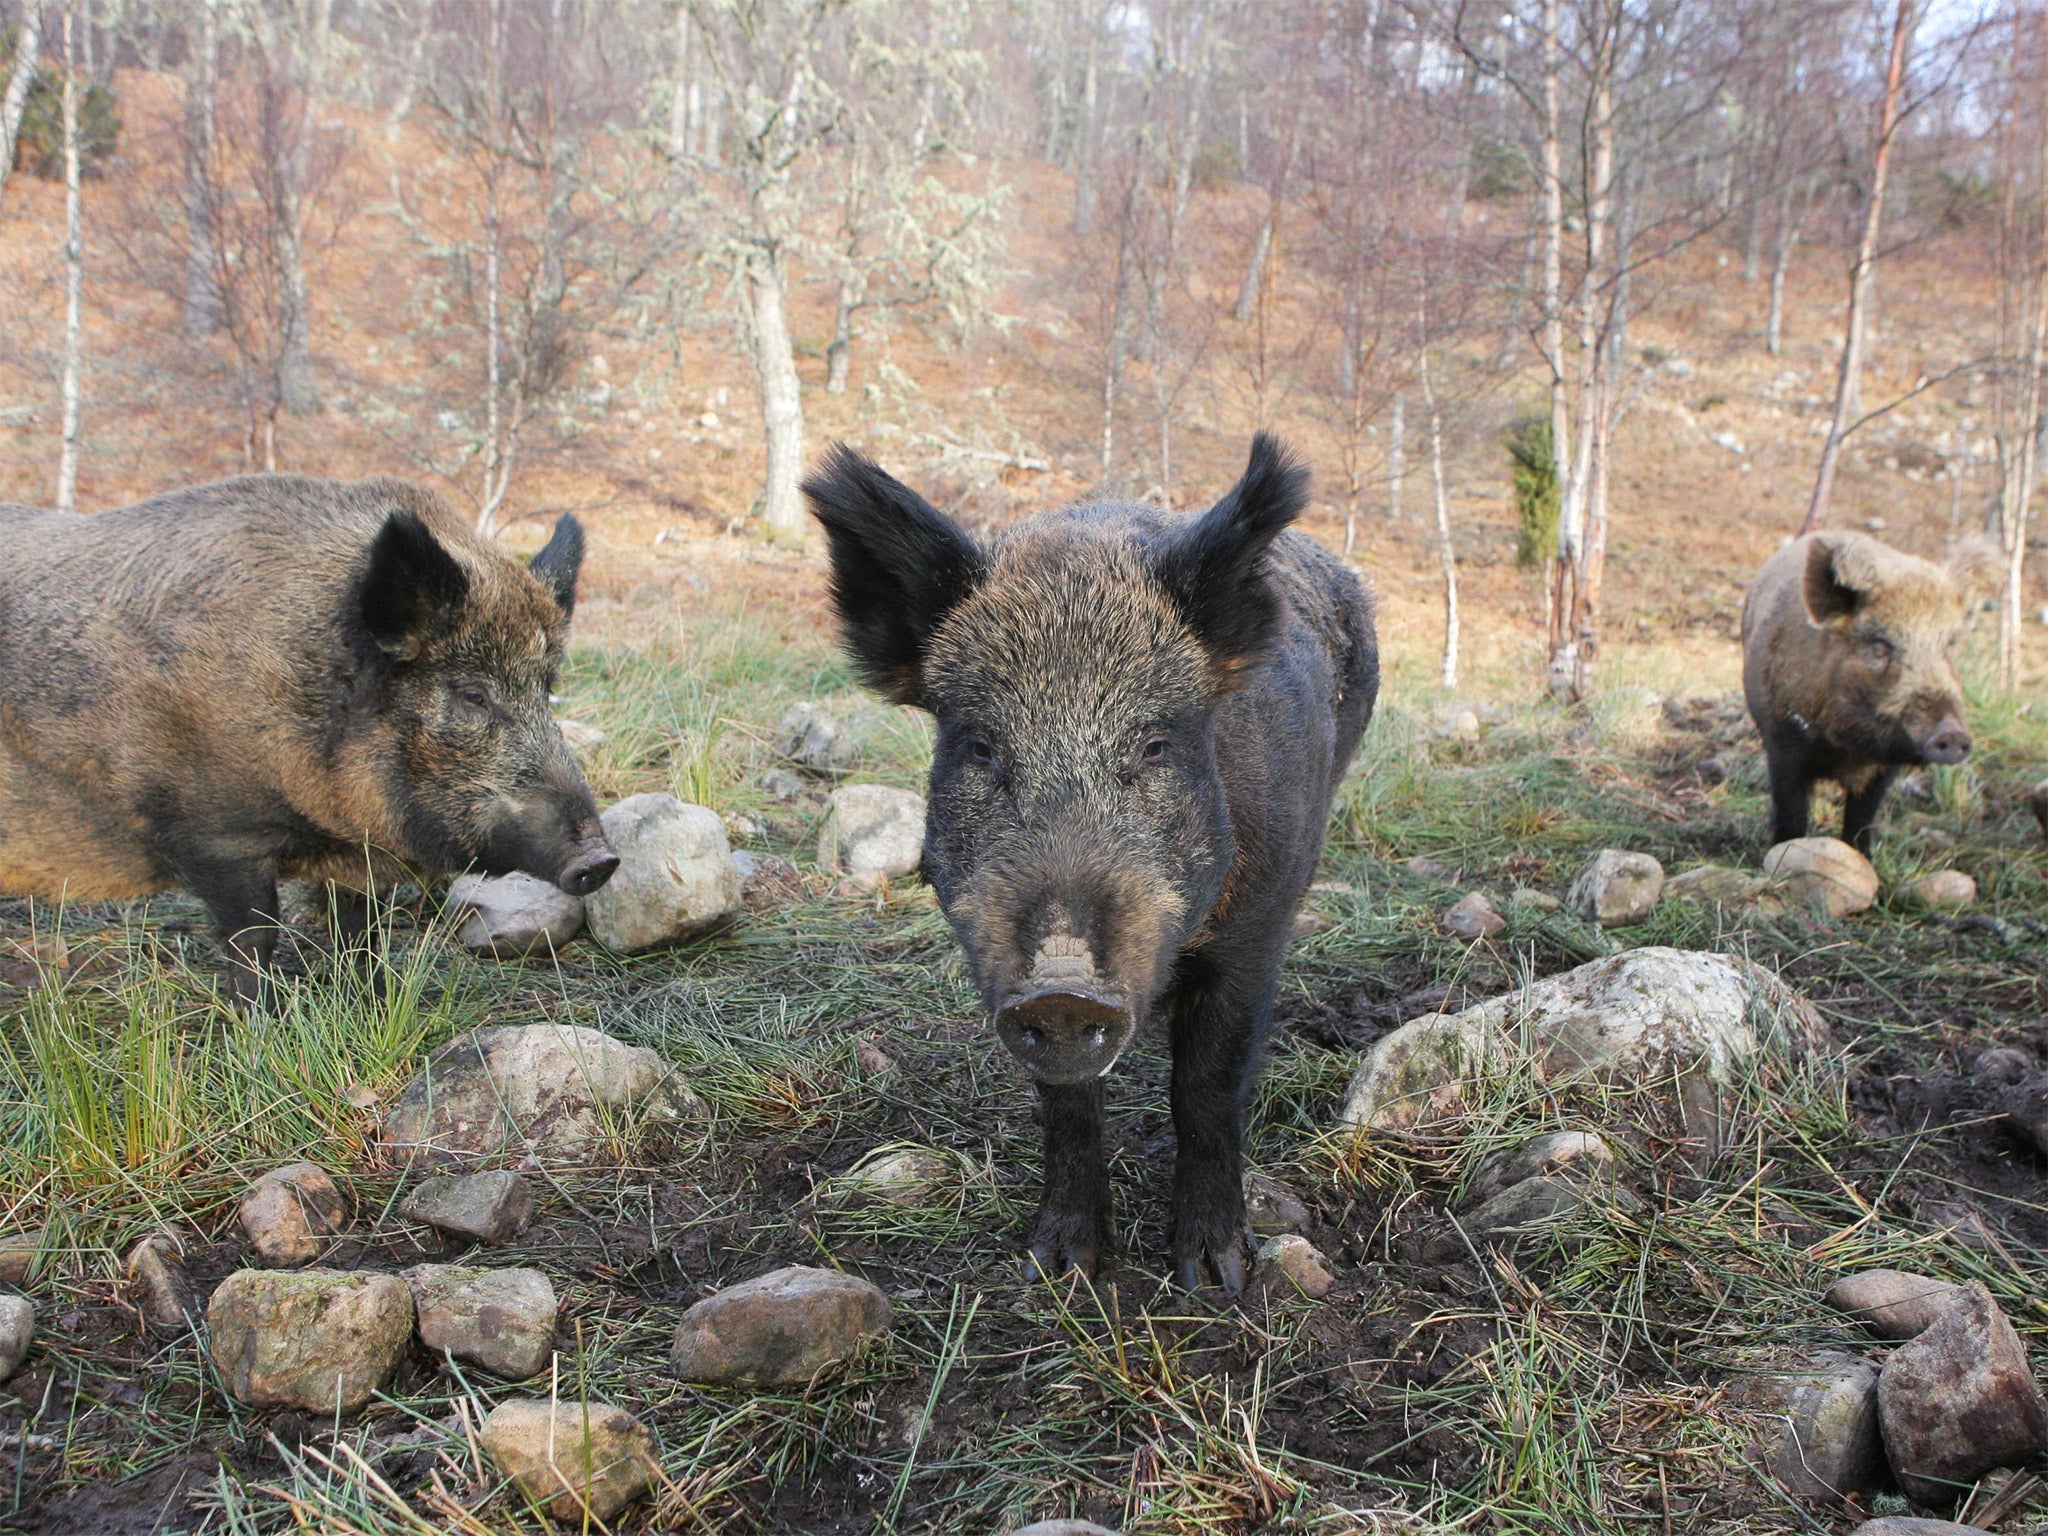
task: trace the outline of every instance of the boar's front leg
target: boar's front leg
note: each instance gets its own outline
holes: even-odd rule
[[[1231,1295],[1243,1290],[1246,1220],[1243,1200],[1241,1138],[1255,1055],[1270,1018],[1279,962],[1277,954],[1265,962],[1218,962],[1197,956],[1183,963],[1189,968],[1173,1000],[1170,1031],[1172,1058],[1172,1111],[1176,1136],[1173,1250],[1176,1283],[1189,1290],[1200,1289],[1210,1275]]]
[[[1091,1277],[1111,1241],[1111,1204],[1104,1149],[1104,1095],[1102,1079],[1079,1084],[1040,1084],[1044,1148],[1044,1187],[1029,1249],[1029,1269],[1033,1278],[1052,1278],[1073,1269]]]
[[[1765,736],[1765,751],[1772,801],[1771,845],[1805,837],[1810,825],[1812,780],[1807,768],[1805,745],[1802,739]]]
[[[1841,838],[1867,857],[1873,855],[1877,817],[1895,775],[1890,769],[1872,770],[1869,780],[1860,788],[1849,790],[1845,795]]]
[[[227,949],[231,965],[231,988],[235,1005],[245,1013],[263,1008],[268,998],[270,969],[277,942],[277,889],[274,869],[269,863],[193,851],[179,860],[180,883],[205,905]]]

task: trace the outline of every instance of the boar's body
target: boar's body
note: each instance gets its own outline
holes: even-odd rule
[[[1040,1086],[1046,1185],[1030,1248],[1038,1270],[1091,1269],[1110,1241],[1110,1201],[1103,1147],[1103,1080],[1138,1029],[1162,1017],[1173,1058],[1176,1275],[1191,1286],[1209,1271],[1231,1290],[1243,1284],[1242,1121],[1296,908],[1319,860],[1332,796],[1370,717],[1379,681],[1371,597],[1346,565],[1288,526],[1302,503],[1306,475],[1263,436],[1238,487],[1199,518],[1114,502],[1040,515],[981,544],[873,465],[841,449],[805,487],[832,540],[834,596],[852,654],[870,680],[895,699],[931,710],[937,722],[924,866],[968,958],[1001,1041]]]
[[[475,865],[585,884],[610,872],[591,797],[546,709],[548,684],[562,651],[581,549],[580,530],[567,518],[529,572],[478,537],[436,496],[408,483],[253,476],[159,496],[134,506],[85,516],[0,506],[0,890],[83,899],[122,898],[182,886],[205,902],[241,964],[236,991],[251,998],[273,944],[277,878],[308,875],[360,888],[367,878],[432,876]]]
[[[1744,694],[1764,744],[1773,798],[1772,844],[1806,835],[1814,782],[1832,779],[1845,791],[1842,837],[1868,854],[1874,838],[1875,821],[1890,783],[1903,766],[1960,762],[1971,750],[1960,687],[1950,656],[1964,607],[1956,583],[1946,570],[1860,534],[1830,531],[1794,539],[1765,562],[1750,588],[1743,614]]]

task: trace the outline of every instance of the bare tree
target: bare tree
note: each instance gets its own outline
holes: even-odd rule
[[[1425,305],[1420,318],[1417,375],[1429,428],[1432,477],[1439,560],[1444,582],[1444,633],[1440,672],[1440,684],[1447,690],[1456,688],[1459,663],[1460,625],[1456,556],[1452,540],[1442,446],[1442,419],[1431,378],[1429,324]]]
[[[276,265],[284,340],[277,380],[283,409],[300,416],[319,409],[310,349],[311,323],[304,254],[306,213],[305,192],[314,137],[314,115],[332,20],[332,0],[293,0],[290,5],[256,4],[247,10],[252,41],[261,58],[262,90],[279,98],[279,108],[263,112],[272,234],[270,245]],[[287,99],[296,106],[296,117],[283,108]]]
[[[1999,352],[1993,372],[1995,437],[1999,478],[1997,522],[2003,557],[2003,577],[1998,626],[1999,685],[2010,693],[2020,684],[2027,534],[2048,426],[2048,398],[2044,398],[2044,367],[2048,367],[2048,209],[2042,209],[2043,192],[2048,190],[2048,28],[2036,16],[2033,31],[2034,185],[2025,205],[2040,211],[2038,232],[2030,242],[2019,193],[2024,171],[2006,153],[1995,251],[1999,284]],[[2010,16],[2013,95],[2005,104],[2003,140],[2016,146],[2025,103],[2018,98],[2023,76],[2019,66],[2028,56],[2024,9],[2015,5]]]
[[[83,258],[80,156],[78,137],[78,76],[77,29],[73,0],[66,0],[62,15],[63,53],[61,104],[66,200],[65,278],[66,303],[61,395],[61,447],[56,502],[59,511],[75,511],[79,446],[82,345],[82,280]]]
[[[221,301],[215,285],[216,259],[207,185],[208,169],[216,157],[218,68],[219,62],[218,0],[199,0],[194,9],[195,32],[191,39],[183,114],[184,200],[186,247],[183,324],[186,335],[195,339],[212,334],[221,324]]]
[[[35,77],[40,57],[41,35],[41,0],[31,0],[23,9],[23,16],[15,36],[13,55],[4,93],[0,95],[0,202],[4,202],[6,185],[15,161],[20,128],[30,86]]]

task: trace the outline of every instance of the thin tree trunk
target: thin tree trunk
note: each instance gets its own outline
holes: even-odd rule
[[[762,516],[771,539],[801,539],[804,528],[804,511],[799,485],[802,469],[802,415],[799,383],[785,312],[785,277],[778,249],[767,244],[758,249],[746,270],[752,307],[753,334],[767,452],[767,473]]]
[[[27,4],[17,32],[14,54],[4,95],[0,95],[0,201],[4,201],[5,188],[15,160],[20,125],[28,92],[40,58],[41,20],[39,0]]]
[[[1128,206],[1121,222],[1113,293],[1110,333],[1105,357],[1101,391],[1100,480],[1105,494],[1113,490],[1115,418],[1127,347],[1127,325],[1128,260],[1130,241],[1130,214]]]
[[[679,5],[676,12],[676,70],[669,125],[669,158],[678,162],[688,157],[693,147],[690,117],[694,64],[692,52],[692,18],[688,7]]]
[[[2019,455],[2018,474],[2000,508],[2005,560],[1999,631],[1999,670],[2001,687],[2010,694],[2020,685],[2024,592],[2024,565],[2032,499],[2038,476],[2044,433],[2048,433],[2048,414],[2044,414],[2043,369],[2048,362],[2048,212],[2044,212],[2039,253],[2034,272],[2033,312],[2030,321],[2022,419],[2025,432]],[[2048,178],[2048,123],[2041,128],[2041,174]]]
[[[1773,357],[1781,356],[1785,282],[1793,253],[1800,236],[1808,205],[1802,205],[1796,217],[1792,211],[1793,198],[1789,188],[1781,195],[1769,291],[1766,331],[1767,353]]]
[[[409,43],[398,93],[386,117],[383,131],[388,142],[396,142],[400,136],[402,127],[416,104],[425,80],[427,50],[432,30],[433,0],[417,0],[418,24]]]
[[[1096,202],[1095,174],[1100,130],[1098,118],[1099,91],[1098,66],[1100,19],[1096,14],[1091,0],[1087,21],[1089,33],[1084,68],[1079,140],[1076,167],[1074,218],[1074,235],[1084,238],[1093,233]]]
[[[303,254],[304,217],[303,200],[308,154],[316,119],[315,108],[331,15],[331,0],[309,0],[303,37],[290,37],[286,45],[302,55],[295,63],[301,90],[298,118],[291,141],[282,147],[272,172],[277,274],[283,342],[279,373],[279,397],[284,409],[294,415],[311,414],[320,408],[310,354],[309,296]]]
[[[827,372],[826,391],[835,395],[844,393],[850,369],[850,351],[853,329],[852,319],[857,301],[856,281],[850,270],[841,275],[836,294],[833,336],[826,349]]]
[[[1561,289],[1563,214],[1562,158],[1560,132],[1560,48],[1558,0],[1543,0],[1543,85],[1544,115],[1542,144],[1543,208],[1542,296],[1544,361],[1550,373],[1549,391],[1554,469],[1560,500],[1558,557],[1553,571],[1554,588],[1549,606],[1548,651],[1554,663],[1566,648],[1564,587],[1568,568],[1577,558],[1579,532],[1572,486],[1571,432],[1563,360],[1563,323]]]
[[[1445,621],[1440,680],[1445,690],[1456,688],[1459,662],[1460,620],[1455,552],[1452,543],[1442,451],[1441,421],[1430,375],[1427,339],[1420,350],[1418,373],[1428,421],[1439,558],[1444,580]]]
[[[223,321],[215,258],[211,189],[216,141],[216,92],[218,57],[217,0],[202,0],[196,8],[198,33],[193,45],[191,78],[187,81],[184,108],[184,202],[187,225],[186,275],[182,325],[187,336],[195,340],[213,334]]]
[[[504,380],[502,290],[502,226],[497,205],[497,189],[494,175],[489,195],[484,261],[486,340],[486,383],[483,480],[483,490],[476,528],[483,537],[494,537],[498,531],[500,511],[509,489],[511,465],[502,431],[504,420],[503,384]],[[495,136],[500,126],[494,119],[492,130]]]
[[[1914,22],[1914,0],[1898,0],[1892,32],[1874,156],[1872,179],[1862,235],[1851,272],[1849,305],[1832,422],[1824,446],[1809,505],[1799,530],[1802,535],[1814,531],[1825,517],[1843,446],[1851,427],[1860,388],[1868,304],[1880,231],[1888,166],[1899,117],[1899,99]]]
[[[1234,318],[1240,323],[1248,323],[1253,315],[1263,279],[1266,260],[1274,232],[1273,219],[1269,211],[1259,230],[1252,253],[1243,275],[1233,312]]]
[[[1389,453],[1388,516],[1392,519],[1400,519],[1405,465],[1405,417],[1403,396],[1397,392],[1393,397],[1389,426]]]
[[[82,362],[82,237],[81,178],[78,139],[76,26],[73,5],[66,3],[62,20],[64,63],[61,93],[61,124],[66,192],[66,312],[61,387],[61,447],[56,502],[59,511],[75,511],[80,415],[80,377]]]

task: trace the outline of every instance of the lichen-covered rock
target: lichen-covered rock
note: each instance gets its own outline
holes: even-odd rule
[[[1635,851],[1609,849],[1599,852],[1585,867],[1568,892],[1566,904],[1575,914],[1604,928],[1630,925],[1645,920],[1654,909],[1664,887],[1664,869],[1653,856]]]
[[[1962,1298],[1962,1287],[1936,1278],[1881,1267],[1840,1276],[1829,1288],[1823,1298],[1826,1305],[1862,1324],[1871,1337],[1890,1342],[1904,1342],[1922,1333]]]
[[[1062,1517],[1038,1522],[1010,1531],[1007,1536],[1118,1536],[1118,1533],[1088,1520]]]
[[[288,1268],[310,1263],[347,1224],[346,1202],[330,1175],[316,1165],[300,1161],[263,1174],[242,1196],[238,1210],[240,1224],[265,1267]]]
[[[773,742],[776,753],[816,774],[837,777],[851,771],[858,762],[866,733],[858,721],[846,722],[807,700],[791,704],[780,719]]]
[[[128,1299],[148,1333],[162,1339],[187,1336],[202,1312],[185,1266],[182,1242],[172,1232],[160,1231],[147,1235],[135,1244],[124,1263]]]
[[[1288,1233],[1300,1233],[1310,1225],[1311,1214],[1305,1201],[1292,1187],[1281,1181],[1257,1172],[1246,1172],[1242,1182],[1247,1223],[1255,1235],[1263,1238]]]
[[[1797,1498],[1835,1504],[1868,1495],[1883,1485],[1886,1469],[1878,1412],[1878,1369],[1868,1361],[1842,1356],[1817,1358],[1800,1371],[1786,1374],[1767,1383],[1777,1430],[1769,1437],[1766,1458],[1770,1473]]]
[[[798,1266],[780,1269],[724,1289],[692,1305],[679,1324],[671,1356],[676,1373],[687,1381],[714,1384],[798,1385],[809,1382],[819,1371],[850,1356],[866,1340],[887,1332],[893,1312],[888,1297],[871,1283],[839,1271]]]
[[[1320,1300],[1328,1295],[1336,1283],[1326,1257],[1305,1238],[1294,1234],[1280,1234],[1266,1240],[1257,1250],[1252,1277],[1253,1288],[1264,1292],[1282,1294],[1298,1293],[1311,1299]]]
[[[696,1111],[699,1103],[658,1054],[581,1026],[540,1024],[484,1028],[459,1037],[434,1052],[385,1117],[381,1137],[387,1152],[446,1161],[529,1155],[549,1161],[585,1161],[599,1154],[613,1135],[672,1121]]]
[[[1486,1200],[1457,1214],[1452,1228],[1438,1234],[1424,1246],[1423,1257],[1430,1263],[1448,1263],[1469,1255],[1468,1243],[1473,1247],[1519,1248],[1525,1241],[1540,1239],[1557,1223],[1586,1206],[1588,1195],[1583,1184],[1562,1177],[1537,1175],[1508,1186]]]
[[[523,1380],[542,1370],[550,1360],[559,1301],[548,1275],[532,1268],[486,1268],[428,1264],[407,1269],[401,1277],[412,1292],[421,1344],[437,1355],[444,1352],[506,1380]]]
[[[583,901],[592,936],[617,953],[635,953],[671,944],[705,931],[725,920],[740,904],[740,877],[734,866],[724,823],[712,809],[683,802],[671,795],[647,793],[629,797],[606,810],[600,818],[607,839],[621,861],[610,881]]]
[[[1796,1055],[1821,1047],[1827,1028],[1813,1007],[1762,968],[1736,957],[1647,946],[1597,961],[1485,1002],[1456,1015],[1431,1015],[1409,1022],[1374,1044],[1351,1079],[1338,1123],[1359,1128],[1401,1128],[1459,1104],[1467,1084],[1505,1064],[1517,1035],[1529,1040],[1538,1074],[1548,1084],[1588,1077],[1614,1082],[1664,1084],[1696,1072],[1715,1085],[1730,1082],[1737,1064],[1769,1049]]]
[[[1838,919],[1862,912],[1876,901],[1881,884],[1870,861],[1850,844],[1831,837],[1806,837],[1775,845],[1764,855],[1763,870],[1774,886],[1796,902],[1824,910],[1829,917]]]
[[[1768,882],[1760,875],[1727,866],[1708,864],[1684,871],[1666,880],[1661,899],[1691,901],[1707,905],[1736,906],[1748,902],[1764,890]]]
[[[360,1408],[388,1378],[409,1347],[415,1321],[411,1294],[403,1282],[388,1274],[311,1269],[291,1272],[248,1270],[234,1271],[215,1290],[206,1310],[211,1358],[229,1390],[240,1401],[253,1407],[293,1407],[318,1415]]]
[[[820,867],[845,874],[861,885],[870,886],[915,873],[921,864],[926,814],[925,799],[908,791],[880,785],[863,784],[843,786],[832,793],[829,814],[820,832],[817,855]]]
[[[623,1409],[603,1402],[572,1400],[517,1400],[501,1404],[485,1418],[480,1437],[485,1450],[528,1499],[559,1523],[579,1525],[587,1512],[593,1522],[607,1523],[650,1486],[656,1464],[653,1433]]]
[[[1475,1172],[1465,1194],[1466,1205],[1480,1205],[1509,1186],[1534,1177],[1553,1174],[1581,1180],[1610,1178],[1615,1160],[1606,1140],[1591,1132],[1568,1130],[1542,1134],[1493,1156]]]
[[[1866,1521],[1856,1527],[1850,1536],[1986,1536],[1981,1527],[1965,1525],[1946,1520],[1890,1514]]]
[[[423,1180],[401,1203],[397,1212],[402,1218],[427,1225],[454,1236],[484,1243],[502,1243],[517,1235],[530,1223],[536,1206],[532,1184],[518,1173],[503,1169],[464,1175],[439,1175]]]
[[[14,1295],[0,1295],[0,1384],[10,1379],[22,1363],[33,1340],[35,1319],[33,1304],[26,1298]]]
[[[922,1204],[944,1188],[958,1185],[961,1173],[960,1161],[951,1154],[927,1147],[905,1146],[880,1148],[826,1183],[819,1193],[828,1201],[842,1203],[865,1201],[904,1207]]]
[[[518,958],[532,953],[551,954],[581,933],[585,920],[584,902],[549,882],[520,871],[500,876],[461,875],[450,885],[447,906],[457,921],[456,941],[472,953],[493,958]]]

